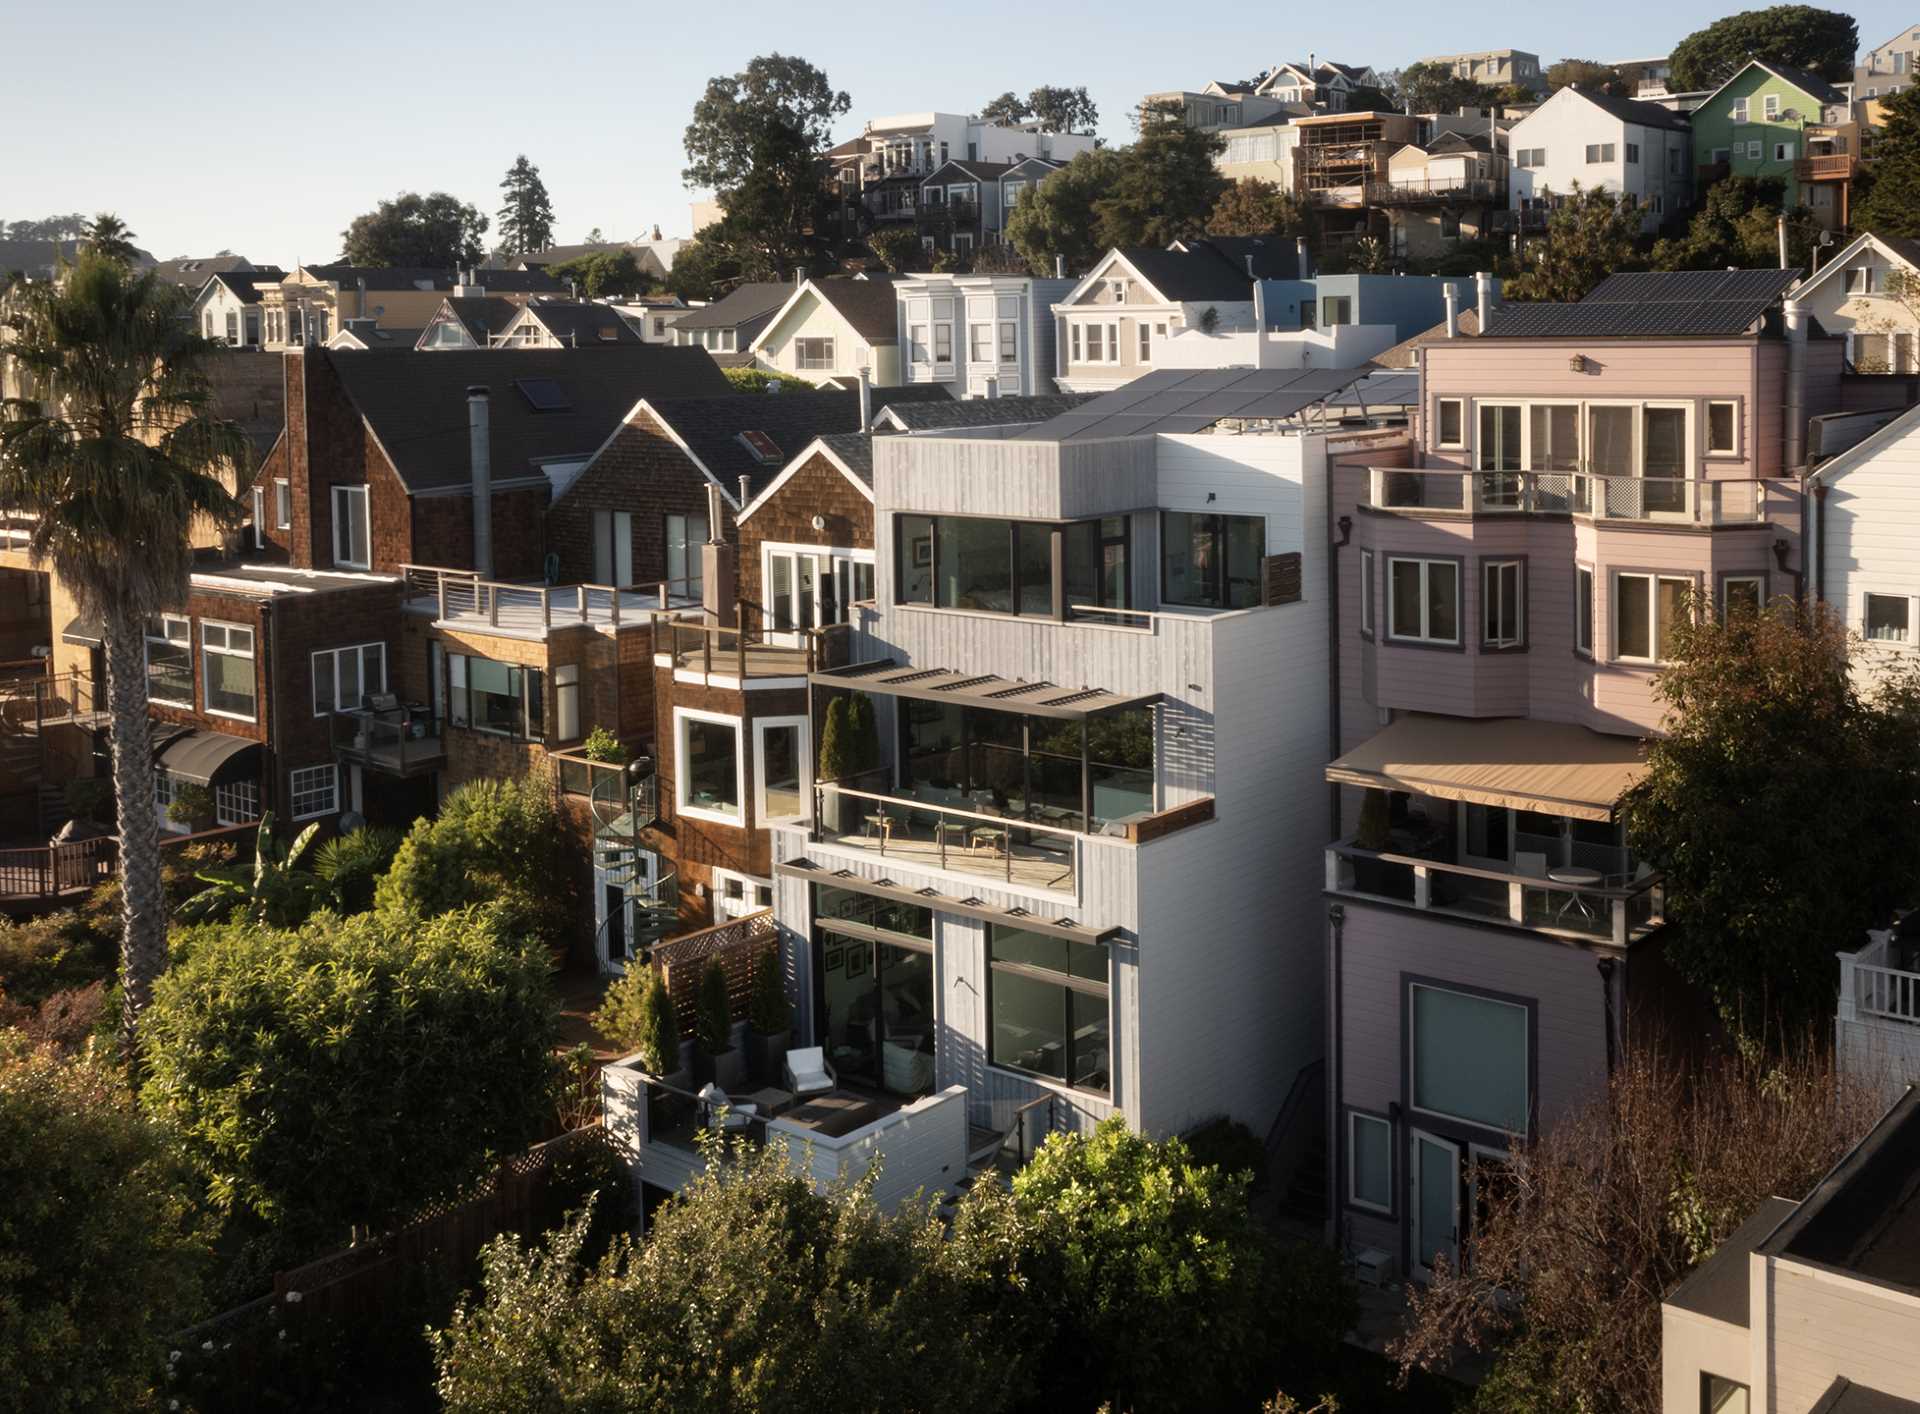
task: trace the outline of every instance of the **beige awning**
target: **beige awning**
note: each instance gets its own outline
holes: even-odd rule
[[[1328,781],[1368,788],[1407,791],[1440,798],[1598,821],[1611,820],[1617,801],[1645,769],[1642,745],[1637,739],[1596,733],[1580,726],[1523,719],[1473,719],[1412,714],[1399,719],[1325,768]]]

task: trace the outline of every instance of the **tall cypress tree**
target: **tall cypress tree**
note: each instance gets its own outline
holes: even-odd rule
[[[1920,88],[1909,86],[1881,103],[1885,125],[1874,149],[1870,189],[1853,209],[1851,224],[1855,231],[1868,231],[1883,237],[1920,238]]]
[[[500,184],[506,196],[498,217],[502,253],[522,255],[546,249],[553,244],[553,211],[549,196],[537,168],[521,153]]]

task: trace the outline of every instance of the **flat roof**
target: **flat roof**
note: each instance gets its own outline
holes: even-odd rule
[[[1155,370],[1039,425],[1023,435],[1026,439],[1061,442],[1159,434],[1197,434],[1226,419],[1282,421],[1328,399],[1371,373],[1365,366],[1346,369],[1253,369]]]
[[[266,597],[284,594],[303,594],[357,589],[377,584],[391,585],[399,583],[398,576],[335,570],[312,570],[263,561],[195,566],[191,574],[191,588],[214,592],[240,593]]]
[[[1721,1242],[1712,1255],[1685,1278],[1662,1304],[1731,1325],[1747,1329],[1750,1318],[1750,1256],[1760,1243],[1797,1209],[1793,1200],[1777,1197],[1766,1199],[1757,1211]]]
[[[933,667],[900,665],[889,658],[811,674],[811,681],[818,686],[943,702],[1002,712],[1016,712],[1067,720],[1081,720],[1104,713],[1151,704],[1160,699],[1160,693],[1128,695],[1087,687],[1070,687],[1046,681],[1030,682],[1006,679],[994,674],[968,673]]]

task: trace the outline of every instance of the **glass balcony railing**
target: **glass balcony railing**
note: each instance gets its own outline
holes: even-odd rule
[[[389,711],[352,710],[336,713],[332,720],[332,739],[336,754],[345,760],[379,772],[403,776],[440,767],[446,758],[441,719],[422,712],[402,708]]]
[[[1705,525],[1758,523],[1767,520],[1767,482],[1742,479],[1692,479],[1603,474],[1571,470],[1539,471],[1463,471],[1456,468],[1375,468],[1371,468],[1366,504],[1379,509],[1469,512],[1478,515],[1549,513],[1588,515],[1596,519],[1674,521]]]
[[[1076,891],[1081,832],[1010,815],[985,802],[964,807],[861,789],[838,783],[822,783],[814,786],[816,829],[824,841],[872,851],[877,856],[926,867],[978,875],[1028,887],[1068,892]]]

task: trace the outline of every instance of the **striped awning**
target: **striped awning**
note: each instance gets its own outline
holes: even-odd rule
[[[966,673],[941,668],[902,666],[887,659],[811,674],[811,682],[817,686],[952,703],[993,711],[1020,713],[1075,721],[1123,709],[1148,705],[1160,699],[1161,694],[1120,694],[1097,688],[1006,679],[994,674]]]

